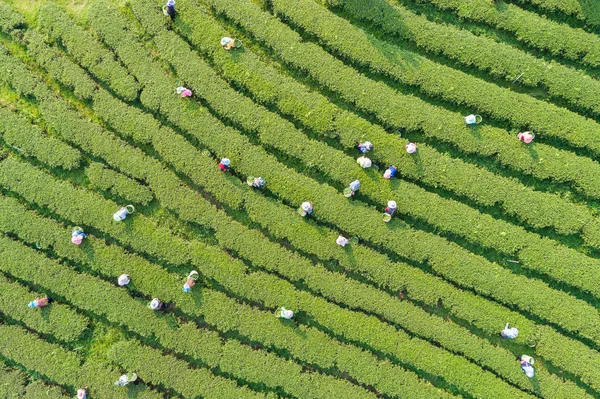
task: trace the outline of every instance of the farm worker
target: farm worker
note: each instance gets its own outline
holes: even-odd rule
[[[350,195],[354,195],[354,193],[358,190],[360,186],[360,181],[358,180],[356,180],[350,183],[348,188],[350,191]]]
[[[417,147],[415,143],[409,142],[405,147],[408,154],[412,154],[417,152]]]
[[[363,168],[367,168],[371,167],[372,163],[372,162],[369,158],[362,156],[357,159],[357,163]]]
[[[532,357],[525,355],[524,354],[521,358],[520,362],[522,370],[524,371],[527,377],[532,378],[534,377],[534,370],[533,366],[534,360]]]
[[[230,165],[230,159],[226,158],[224,158],[220,161],[219,166],[219,167],[222,171],[226,171],[229,169]]]
[[[126,274],[123,274],[118,277],[118,285],[122,287],[126,285],[130,282],[130,275]]]
[[[36,299],[29,303],[28,306],[30,308],[40,308],[48,305],[52,300],[46,296],[44,298],[36,297]]]
[[[187,293],[189,293],[190,292],[192,287],[196,284],[196,280],[198,279],[199,274],[196,270],[192,270],[188,276],[186,282],[183,287],[183,291]]]
[[[121,386],[125,386],[129,383],[137,380],[137,375],[134,373],[126,373],[128,374],[123,374],[115,383],[115,385]]]
[[[168,0],[166,4],[163,8],[163,12],[167,15],[173,20],[175,16],[175,1],[173,0]]]
[[[307,201],[301,204],[301,209],[307,214],[311,214],[313,211],[313,207],[311,202]]]
[[[135,211],[135,208],[131,205],[127,205],[127,206],[120,209],[113,215],[113,219],[116,221],[120,221],[124,220],[127,216]]]
[[[181,86],[176,89],[176,90],[179,95],[183,98],[187,97],[191,97],[193,95],[192,91],[182,86]]]
[[[264,178],[260,177],[255,177],[257,178],[251,177],[249,177],[247,181],[247,184],[253,187],[261,189],[265,184],[266,182]]]
[[[531,143],[534,138],[534,136],[531,132],[527,131],[526,132],[522,132],[518,133],[517,138],[521,141],[528,144]]]
[[[518,329],[513,327],[514,328],[509,328],[509,324],[508,322],[503,330],[502,329],[501,336],[504,338],[513,339],[517,337],[518,335]]]
[[[482,117],[480,115],[476,115],[472,114],[465,117],[465,123],[468,125],[474,125],[479,123],[482,121]]]
[[[83,231],[80,227],[75,227],[72,232],[72,240],[71,238],[72,243],[76,245],[80,245],[82,242],[83,238],[87,237],[86,236]]]
[[[366,141],[364,142],[359,143],[358,148],[359,151],[364,154],[372,150],[373,150],[373,145],[370,141]]]
[[[391,200],[389,202],[388,200],[387,206],[385,209],[385,213],[391,216],[393,216],[394,213],[397,205],[395,201]]]
[[[163,304],[158,298],[154,298],[151,302],[149,302],[147,306],[151,309],[154,310],[159,310],[163,305]]]
[[[83,388],[81,388],[77,390],[77,399],[86,399],[87,397],[87,391],[86,393],[87,387]]]
[[[394,177],[397,171],[397,167],[396,167],[393,165],[391,165],[384,173],[383,177],[386,179],[391,179],[389,178]]]
[[[234,47],[235,43],[234,39],[227,37],[223,37],[220,42],[223,49],[229,50]]]
[[[286,309],[283,307],[281,307],[277,313],[278,317],[281,318],[288,319],[286,320],[292,319],[293,315],[294,315],[293,311]]]
[[[349,240],[341,235],[336,239],[336,243],[341,246],[343,247],[349,243]]]

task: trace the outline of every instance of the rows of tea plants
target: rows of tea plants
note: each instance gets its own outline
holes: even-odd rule
[[[597,120],[596,37],[583,9],[567,2],[554,6],[532,0],[515,2],[378,0],[370,4],[356,0],[178,0],[174,20],[164,15],[158,0],[95,0],[84,4],[0,2],[0,372],[0,394],[9,397],[71,397],[84,386],[89,398],[535,398],[600,398],[600,229],[598,221],[600,129]],[[367,140],[374,144],[371,168],[363,169],[356,163],[358,143]],[[535,357],[535,377],[527,378],[518,362],[523,353]],[[390,199],[399,204],[392,220],[385,224],[381,213]],[[122,388],[113,383],[125,372],[136,372],[138,380]],[[226,52],[219,44],[221,37],[235,37],[243,46]],[[529,129],[537,134],[532,145],[517,141],[516,132]],[[136,211],[118,223],[111,214],[131,203]],[[341,191],[356,178],[362,183],[355,196],[346,199]],[[53,299],[48,306],[31,310],[26,303],[45,295]],[[191,269],[200,274],[189,294],[181,289]],[[246,184],[248,176],[263,176],[267,185],[259,190]],[[499,336],[506,323],[520,330],[515,340]],[[483,114],[483,124],[465,127],[464,115]],[[70,241],[75,225],[88,234],[79,246]],[[295,312],[291,320],[278,319],[274,313],[281,305]],[[296,210],[305,201],[311,201],[315,211],[303,218]],[[398,166],[397,176],[386,181],[381,172],[390,165]],[[154,297],[165,303],[159,312],[147,308]],[[356,238],[343,248],[335,243],[339,235]],[[177,86],[191,88],[193,97],[179,97]],[[569,24],[556,18],[556,8],[570,15]],[[232,167],[225,173],[217,165],[227,156]],[[522,30],[524,18],[536,21],[535,29]],[[116,280],[126,272],[131,283],[120,287]],[[408,142],[417,143],[417,154],[404,151]],[[561,41],[541,36],[543,31],[559,34]]]

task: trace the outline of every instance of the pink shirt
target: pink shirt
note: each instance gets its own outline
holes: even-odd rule
[[[531,143],[534,137],[530,132],[520,132],[517,137],[518,137],[519,140],[525,143]]]
[[[416,152],[417,152],[417,148],[416,144],[415,144],[411,142],[405,146],[407,153],[412,154]]]

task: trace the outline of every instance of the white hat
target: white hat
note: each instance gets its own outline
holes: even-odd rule
[[[127,285],[130,281],[130,279],[128,275],[127,274],[123,274],[119,276],[118,280],[118,284],[119,286],[123,286]]]
[[[306,201],[301,204],[301,208],[306,212],[308,212],[312,207],[310,203],[311,202]]]
[[[387,203],[388,208],[395,209],[397,205],[395,201],[391,200]]]
[[[384,172],[383,176],[384,178],[389,179],[391,178],[391,171],[392,170],[388,169]]]
[[[152,309],[156,309],[160,307],[160,300],[158,298],[154,298],[151,302],[150,305]]]
[[[341,235],[336,239],[336,243],[341,246],[343,247],[348,244],[348,239]]]
[[[230,164],[230,159],[226,158],[223,158],[221,161],[222,164],[226,166],[229,166]]]
[[[221,40],[221,45],[224,46],[228,44],[229,42],[233,40],[234,39],[232,39],[228,37],[223,37]]]
[[[358,158],[357,161],[363,169],[364,168],[368,168],[372,166],[372,161],[368,158],[363,156]]]
[[[286,309],[282,307],[281,309],[282,317],[289,320],[290,319],[293,317],[294,313],[293,311]]]

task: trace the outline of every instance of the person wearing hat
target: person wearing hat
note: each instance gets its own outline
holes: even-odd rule
[[[266,183],[265,179],[261,177],[257,177],[253,179],[247,184],[251,185],[251,186],[259,189],[263,187]]]
[[[132,382],[136,381],[138,377],[136,373],[126,373],[128,374],[123,374],[114,384],[114,385],[121,386],[125,386],[131,382]]]
[[[86,399],[87,397],[87,391],[86,393],[87,387],[83,388],[81,388],[77,390],[77,399]]]
[[[397,171],[397,167],[396,167],[393,165],[392,165],[384,172],[383,176],[385,179],[389,179],[392,177],[394,177]]]
[[[228,170],[230,166],[230,159],[226,158],[224,158],[220,161],[219,166],[219,168],[224,172]]]
[[[46,296],[43,298],[37,297],[27,305],[30,308],[40,308],[48,305],[52,300]]]
[[[359,151],[363,154],[365,154],[370,151],[373,150],[373,145],[371,142],[367,141],[359,143],[358,147],[357,147]]]
[[[417,147],[415,143],[409,142],[405,147],[408,154],[412,154],[417,152]]]
[[[126,274],[123,274],[118,277],[118,285],[122,287],[126,285],[130,282],[130,275]]]
[[[358,180],[354,180],[356,181],[352,181],[349,185],[350,195],[354,195],[356,191],[360,188],[360,181]]]
[[[391,200],[389,202],[388,200],[387,206],[385,209],[385,213],[389,215],[390,217],[393,216],[394,213],[397,205],[395,201]]]
[[[528,144],[531,143],[534,137],[534,136],[531,132],[527,131],[525,132],[519,132],[517,136],[518,139],[524,143]]]
[[[383,219],[386,223],[390,222],[394,213],[396,209],[396,202],[392,200],[391,200],[387,202],[387,207],[386,207],[383,215]]]
[[[197,271],[194,270],[193,269],[187,277],[186,282],[183,287],[183,291],[187,293],[189,293],[190,292],[192,287],[196,284],[196,281],[199,275]]]
[[[302,211],[306,214],[310,214],[314,211],[313,210],[312,202],[306,201],[302,203],[301,206]]]
[[[522,369],[528,378],[533,378],[534,376],[534,369],[532,365],[532,364],[525,360],[521,360],[520,362],[521,366]]]
[[[181,86],[176,89],[176,90],[179,95],[183,98],[187,97],[191,97],[193,95],[192,91],[186,88],[186,87]]]
[[[341,235],[340,234],[336,240],[336,244],[341,245],[339,246],[343,247],[349,243],[349,240]]]
[[[368,168],[372,166],[372,162],[369,158],[362,156],[357,159],[357,163],[363,168]]]
[[[518,335],[518,329],[513,327],[514,328],[509,328],[509,324],[508,322],[503,330],[502,329],[501,336],[504,338],[513,339],[517,337]]]
[[[116,221],[122,221],[126,219],[128,215],[133,214],[131,213],[135,212],[135,208],[131,204],[124,207],[123,207],[113,214],[113,219]]]
[[[175,1],[173,0],[168,0],[165,6],[167,15],[173,20],[175,16],[176,11],[175,8]]]
[[[228,50],[232,49],[234,47],[235,43],[234,39],[233,39],[229,37],[223,37],[220,42],[223,49]]]
[[[283,307],[281,307],[277,313],[277,314],[279,318],[283,318],[288,320],[292,319],[294,314],[293,311],[286,309]]]
[[[151,309],[154,310],[160,310],[163,305],[163,304],[158,298],[154,298],[151,302],[149,302],[147,306]]]
[[[82,242],[83,238],[87,237],[87,236],[81,229],[77,227],[78,228],[74,228],[72,232],[72,240],[71,238],[72,243],[76,245],[80,245]]]

